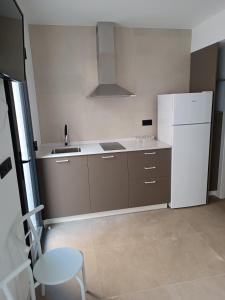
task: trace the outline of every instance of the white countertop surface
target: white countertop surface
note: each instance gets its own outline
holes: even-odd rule
[[[162,142],[155,140],[151,140],[150,138],[144,139],[131,138],[129,139],[105,140],[93,141],[71,142],[68,147],[77,147],[81,148],[81,152],[65,153],[55,154],[51,154],[51,151],[55,148],[65,147],[63,144],[44,144],[40,146],[38,152],[37,150],[36,156],[38,159],[47,158],[67,157],[76,156],[89,155],[100,154],[122,152],[139,151],[144,150],[151,150],[156,149],[171,148],[171,146]],[[99,143],[104,143],[107,142],[118,142],[126,148],[121,150],[104,151]]]

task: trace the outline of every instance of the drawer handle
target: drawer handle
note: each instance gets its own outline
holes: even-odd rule
[[[151,166],[153,167],[144,167],[145,170],[149,170],[156,169],[156,166]]]
[[[69,163],[69,160],[67,159],[65,160],[56,160],[56,163]]]
[[[145,152],[144,155],[155,155],[157,153],[155,152]]]
[[[158,181],[155,180],[153,181],[146,181],[143,183],[148,184],[154,184]]]
[[[116,157],[113,155],[109,156],[102,156],[103,159],[110,159]]]

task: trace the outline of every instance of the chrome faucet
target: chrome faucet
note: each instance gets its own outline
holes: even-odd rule
[[[65,124],[64,131],[64,145],[67,146],[68,144],[68,131],[67,124]]]

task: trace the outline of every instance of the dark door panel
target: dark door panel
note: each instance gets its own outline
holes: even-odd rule
[[[191,58],[190,81],[190,92],[212,91],[215,92],[216,90],[217,63],[218,57],[218,43],[217,43],[215,44],[214,44],[194,52],[191,54]]]
[[[215,122],[215,99],[216,87],[217,73],[218,59],[218,55],[219,43],[214,44],[194,52],[191,55],[190,83],[190,92],[214,91],[214,96],[212,108],[212,121],[210,143],[209,168],[208,181],[208,190],[213,190],[217,189],[218,172],[219,158],[218,151],[214,148],[218,148],[217,132],[218,128]]]

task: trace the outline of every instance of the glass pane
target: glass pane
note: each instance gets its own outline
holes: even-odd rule
[[[12,83],[12,84],[14,100],[15,102],[15,106],[17,121],[19,136],[21,151],[22,160],[25,161],[30,159],[29,147],[28,146],[27,131],[26,133],[27,128],[25,123],[26,121],[24,117],[24,114],[22,102],[23,100],[21,96],[20,87],[19,83],[15,82]],[[34,189],[35,190],[32,183],[32,173],[31,162],[23,164],[24,175],[27,196],[28,206],[29,211],[33,210],[35,207]],[[36,229],[37,228],[37,224],[35,216],[31,219],[34,225]]]

